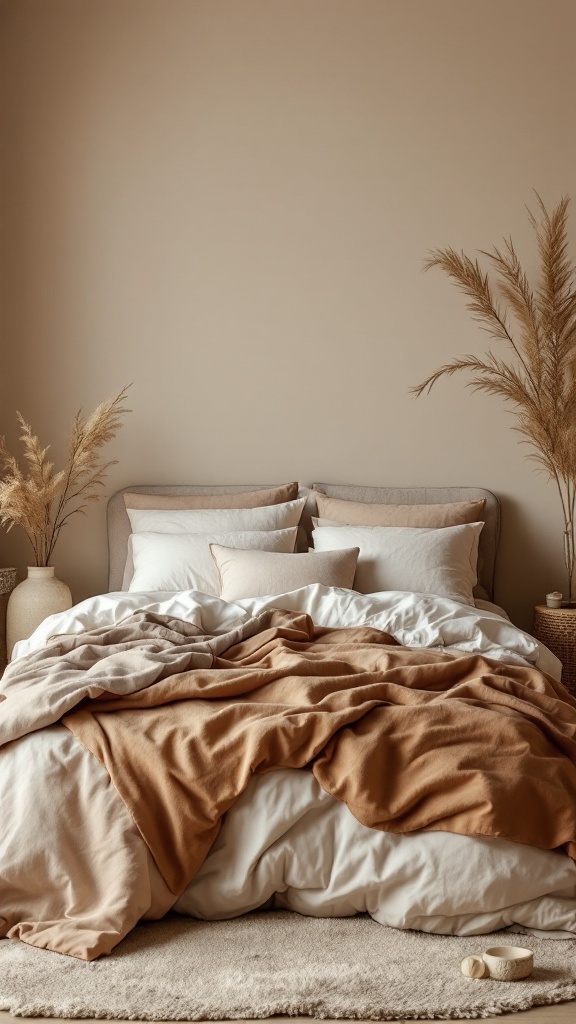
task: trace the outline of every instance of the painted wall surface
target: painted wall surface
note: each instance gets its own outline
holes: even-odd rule
[[[519,624],[530,626],[533,604],[564,582],[560,506],[554,487],[529,464],[502,403],[466,390],[462,379],[445,380],[428,398],[413,399],[408,388],[457,353],[483,353],[488,339],[465,312],[464,301],[440,272],[422,273],[422,261],[432,246],[485,249],[510,233],[529,271],[535,269],[535,248],[525,209],[535,187],[549,206],[575,188],[576,4],[571,0],[26,0],[3,0],[0,9],[2,48],[2,426],[13,443],[15,410],[20,410],[61,460],[71,420],[132,380],[131,415],[108,453],[119,462],[108,473],[107,494],[128,483],[283,481],[291,479],[400,485],[482,485],[498,493],[504,510],[496,596]],[[68,526],[55,553],[55,567],[78,600],[107,586],[105,500]],[[0,562],[24,568],[30,555],[15,531],[0,538]]]

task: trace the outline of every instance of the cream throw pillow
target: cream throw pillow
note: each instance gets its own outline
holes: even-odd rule
[[[301,517],[306,501],[304,497],[287,502],[254,508],[173,509],[127,509],[132,533],[150,532],[159,533],[211,533],[218,532],[279,530],[297,526]]]
[[[298,495],[298,483],[294,482],[273,488],[239,492],[206,494],[187,494],[177,495],[128,492],[124,494],[125,509],[207,509],[252,508],[283,503],[296,499]]]
[[[281,594],[312,584],[320,584],[324,586],[351,589],[355,574],[359,550],[355,548],[332,551],[289,554],[279,554],[261,550],[240,550],[212,543],[210,548],[219,573],[221,585],[220,595],[223,600],[231,601],[252,597]]]
[[[323,551],[359,546],[360,552],[353,588],[362,593],[373,593],[383,591],[404,591],[435,594],[474,607],[473,588],[477,581],[478,542],[483,522],[442,528],[324,526],[313,530],[312,535],[315,550]]]
[[[129,541],[134,571],[129,587],[130,591],[148,592],[153,591],[174,591],[197,590],[213,596],[219,596],[220,586],[218,571],[210,551],[210,544],[214,542],[232,547],[236,544],[245,549],[254,549],[288,553],[294,550],[297,533],[296,526],[284,530],[272,531],[245,531],[216,534],[146,533],[131,534]]]
[[[355,526],[393,526],[423,528],[439,528],[477,522],[481,520],[485,504],[485,499],[450,503],[414,505],[392,505],[377,503],[365,503],[333,498],[317,491],[312,491],[311,495],[316,501],[319,517]]]

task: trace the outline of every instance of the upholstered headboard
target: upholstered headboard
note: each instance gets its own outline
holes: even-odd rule
[[[314,488],[330,496],[346,500],[386,504],[435,504],[486,499],[483,516],[485,525],[480,536],[478,567],[478,584],[475,590],[476,597],[493,600],[495,562],[500,528],[500,507],[497,497],[487,489],[470,487],[417,487],[403,488],[317,483]],[[124,502],[124,492],[170,495],[189,495],[239,493],[277,486],[272,484],[245,484],[241,485],[135,485],[121,489],[112,496],[108,503],[109,591],[121,590],[126,559],[130,525]],[[304,529],[308,535],[311,528],[310,517],[316,514],[315,502],[310,496],[302,516]],[[301,484],[300,494],[309,496],[313,488]]]

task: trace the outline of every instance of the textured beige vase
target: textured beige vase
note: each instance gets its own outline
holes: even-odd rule
[[[54,567],[50,566],[45,567],[29,566],[28,577],[13,590],[8,601],[6,624],[7,656],[11,658],[14,644],[21,640],[28,638],[46,617],[72,607],[72,599],[69,587],[54,575]]]

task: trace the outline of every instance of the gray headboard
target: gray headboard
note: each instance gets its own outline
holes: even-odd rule
[[[488,489],[469,487],[417,487],[403,488],[317,483],[312,487],[330,496],[347,500],[387,504],[431,504],[486,499],[483,517],[485,524],[480,536],[478,567],[478,584],[474,591],[477,597],[493,601],[495,561],[500,529],[500,506],[497,497]],[[126,558],[130,524],[125,507],[123,495],[126,491],[153,494],[176,495],[187,495],[238,493],[278,486],[273,484],[245,484],[241,485],[135,485],[121,489],[109,499],[107,512],[109,553],[109,591],[116,591],[121,589]],[[310,497],[304,510],[303,525],[307,534],[311,528],[310,517],[316,514],[315,502]],[[310,495],[311,487],[301,484],[300,495]]]

